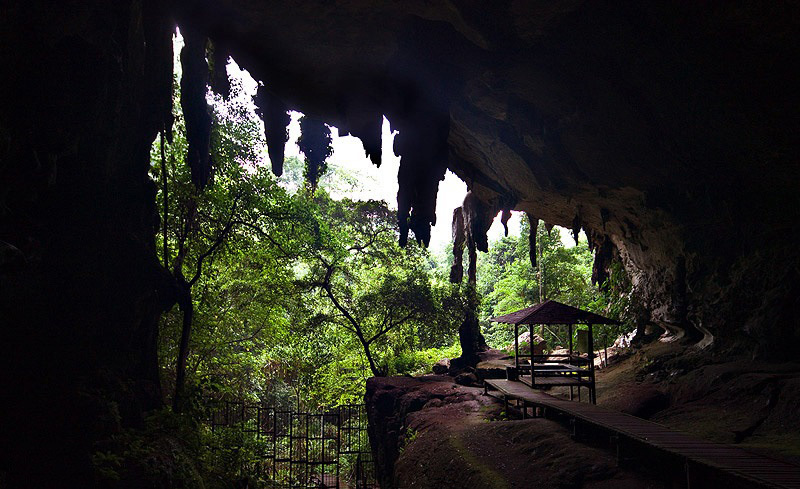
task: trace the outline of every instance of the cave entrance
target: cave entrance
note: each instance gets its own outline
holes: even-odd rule
[[[360,402],[369,376],[425,373],[437,359],[457,356],[456,333],[460,291],[439,280],[435,259],[415,240],[400,249],[394,174],[400,164],[391,147],[395,135],[384,117],[378,142],[383,159],[378,170],[364,148],[373,147],[310,115],[278,107],[284,125],[275,130],[270,119],[270,100],[265,87],[228,58],[225,73],[229,85],[222,95],[206,88],[204,102],[212,119],[208,147],[212,164],[207,174],[198,173],[190,161],[190,116],[176,104],[173,125],[164,129],[151,148],[150,176],[157,189],[156,200],[160,221],[155,243],[159,261],[178,291],[178,307],[171,307],[161,318],[158,353],[164,397],[176,411],[190,411],[194,400],[211,393],[271,406],[280,411],[306,412]],[[177,67],[174,98],[183,98],[186,87]],[[430,244],[444,247],[450,227],[445,223],[440,237],[433,236]],[[463,197],[465,186],[451,173],[444,182],[455,180]]]
[[[231,60],[226,61],[224,94],[204,88],[203,108],[211,118],[208,128],[209,165],[193,162],[191,103],[174,108],[174,126],[164,128],[151,151],[151,178],[156,187],[160,225],[157,236],[158,258],[179,292],[178,306],[164,313],[158,339],[162,386],[175,411],[194,413],[199,401],[211,395],[227,406],[223,420],[211,425],[214,444],[237,439],[238,454],[247,454],[240,440],[261,440],[274,445],[289,444],[290,459],[274,453],[260,463],[275,478],[311,475],[325,460],[294,453],[317,443],[330,444],[334,438],[319,441],[302,433],[315,423],[327,424],[325,413],[362,401],[366,379],[375,376],[426,374],[437,361],[464,356],[464,343],[456,337],[462,319],[479,332],[477,274],[465,284],[448,284],[450,225],[445,221],[419,237],[410,216],[398,218],[400,204],[394,205],[399,190],[392,175],[401,173],[399,157],[394,155],[398,134],[382,116],[377,140],[357,130],[340,129],[317,116],[293,111]],[[564,255],[561,234],[538,220],[518,218],[514,222],[531,236],[541,232],[528,254],[539,255],[539,294],[544,294],[542,266],[551,253]],[[449,215],[457,205],[465,205],[466,184],[446,172],[437,201],[438,215]],[[586,286],[585,257],[570,256],[555,261],[572,263]],[[512,247],[508,242],[498,245],[522,249],[531,238],[522,231]],[[182,80],[173,97],[182,99],[191,87]],[[404,222],[415,237],[401,249]],[[289,413],[283,428],[277,428],[278,413]],[[382,155],[380,169],[372,165],[378,152]],[[481,293],[495,293],[493,283]],[[287,474],[277,466],[288,463]]]

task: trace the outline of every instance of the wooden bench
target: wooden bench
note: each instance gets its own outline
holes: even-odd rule
[[[574,388],[578,389],[578,400],[581,400],[581,387],[586,387],[589,391],[589,398],[592,402],[595,398],[595,385],[593,372],[589,365],[588,359],[579,356],[558,354],[559,355],[533,355],[528,357],[535,361],[542,359],[542,363],[525,364],[520,364],[517,371],[517,379],[532,388],[547,388],[559,386],[570,387],[570,400],[574,399]],[[552,359],[561,359],[563,362],[553,362]]]

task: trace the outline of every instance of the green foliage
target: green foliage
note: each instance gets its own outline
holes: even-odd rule
[[[463,315],[463,290],[448,283],[426,250],[413,243],[406,249],[399,249],[396,217],[384,202],[335,199],[330,196],[358,183],[354,177],[325,164],[330,151],[330,129],[319,121],[303,118],[300,146],[306,159],[286,158],[284,178],[279,182],[266,166],[266,146],[261,124],[240,80],[232,80],[230,98],[213,97],[211,152],[213,167],[208,185],[199,192],[184,161],[187,147],[184,117],[177,108],[172,134],[156,140],[152,148],[150,175],[158,191],[156,198],[160,220],[155,245],[165,276],[164,298],[178,303],[162,315],[157,342],[163,393],[179,392],[181,415],[166,409],[148,417],[145,429],[121,433],[107,446],[99,447],[94,459],[99,485],[113,485],[115,481],[137,480],[149,487],[221,487],[244,475],[242,468],[262,449],[255,439],[232,440],[235,432],[211,431],[195,422],[208,416],[204,409],[211,397],[261,402],[282,410],[310,410],[362,402],[367,378],[375,374],[413,374],[427,372],[435,361],[459,355],[456,332]],[[175,372],[185,371],[184,388],[180,377]]]
[[[459,357],[461,353],[459,342],[455,342],[451,346],[438,348],[430,348],[422,350],[411,349],[402,353],[388,362],[390,375],[422,375],[430,372],[431,366],[440,360]]]
[[[405,451],[406,447],[413,443],[417,439],[419,432],[415,429],[408,427],[400,440],[400,445],[398,450],[401,455]]]
[[[230,102],[216,100],[212,138],[212,156],[214,167],[210,183],[204,192],[197,192],[192,184],[189,171],[181,161],[186,150],[182,119],[178,113],[171,145],[167,145],[163,162],[157,144],[153,147],[151,175],[160,188],[157,200],[161,205],[161,228],[157,244],[160,259],[175,277],[185,277],[191,288],[194,313],[187,371],[188,382],[214,388],[219,393],[251,398],[269,395],[263,372],[267,357],[262,352],[269,342],[265,339],[285,331],[288,320],[288,313],[297,297],[289,293],[294,275],[285,255],[303,235],[306,212],[303,203],[291,198],[262,163],[265,149],[262,133],[251,107],[241,101],[239,85],[233,84]],[[172,392],[175,379],[175,366],[182,327],[182,312],[174,308],[164,315],[160,337],[160,361],[165,392]]]
[[[198,194],[182,161],[185,150],[185,136],[180,113],[162,162],[158,140],[153,148],[151,174],[157,184],[162,223],[157,244],[160,259],[171,272],[192,281],[193,318],[187,365],[187,390],[201,395],[262,401],[284,408],[314,408],[362,401],[365,380],[374,373],[406,373],[427,371],[453,344],[462,305],[459,289],[436,277],[426,250],[412,244],[407,251],[398,247],[395,214],[381,201],[334,200],[326,192],[330,185],[351,184],[347,176],[328,171],[315,194],[301,182],[302,164],[297,158],[286,158],[286,178],[279,184],[263,163],[266,145],[251,106],[241,101],[241,86],[233,83],[230,101],[215,100],[212,158],[215,165],[208,188]],[[162,317],[159,354],[164,391],[173,392],[183,314],[175,307]],[[341,312],[345,309],[361,330],[361,339],[352,324]],[[327,280],[330,292],[339,302],[338,309],[322,284]]]
[[[144,431],[120,433],[112,445],[97,451],[94,460],[99,480],[109,484],[118,479],[143,478],[157,488],[184,484],[217,486],[240,475],[245,462],[261,449],[256,440],[237,440],[237,450],[222,450],[233,442],[224,430],[212,433],[190,421],[201,417],[208,397],[262,402],[283,410],[310,410],[362,402],[366,379],[373,375],[425,374],[436,361],[460,355],[457,331],[469,302],[480,300],[480,316],[487,341],[495,347],[514,343],[510,327],[488,323],[488,318],[537,303],[542,296],[614,317],[626,314],[630,301],[630,283],[619,265],[612,269],[604,294],[590,283],[592,257],[585,244],[566,249],[556,233],[537,228],[540,268],[530,266],[527,222],[520,236],[507,237],[493,244],[488,254],[479,254],[477,287],[468,289],[448,282],[451,254],[435,257],[413,242],[401,250],[395,213],[383,201],[358,201],[330,196],[358,183],[351,176],[325,165],[330,152],[330,130],[322,122],[303,118],[300,145],[306,159],[286,158],[284,178],[279,182],[264,165],[266,150],[262,127],[240,81],[232,80],[230,99],[214,99],[211,179],[203,193],[196,190],[185,162],[186,140],[183,117],[177,112],[170,144],[152,146],[151,176],[158,189],[157,201],[161,220],[156,242],[159,260],[172,279],[187,290],[192,313],[186,365],[185,416],[164,411],[153,415]],[[186,334],[185,303],[163,314],[158,342],[163,392],[174,392],[181,337]],[[545,333],[551,346],[565,341],[565,333],[554,329]],[[159,458],[158,453],[171,453],[169,458]]]
[[[413,352],[430,348],[439,348],[452,343],[461,307],[457,288],[434,278],[426,250],[414,245],[401,250],[397,243],[398,234],[394,213],[381,201],[332,200],[323,189],[313,197],[305,195],[313,204],[312,217],[317,220],[317,238],[310,241],[303,253],[303,273],[296,284],[305,291],[305,303],[311,305],[316,313],[308,318],[306,328],[316,337],[335,338],[336,347],[329,350],[328,362],[318,366],[314,395],[322,404],[333,405],[360,399],[363,395],[363,384],[367,376],[391,374],[421,369],[421,358],[414,358]]]
[[[489,322],[488,318],[516,311],[547,299],[551,299],[617,319],[624,314],[629,297],[630,286],[622,268],[615,264],[608,286],[599,288],[591,284],[592,255],[585,241],[581,240],[577,246],[567,248],[562,242],[558,230],[547,231],[544,223],[539,223],[537,230],[537,267],[533,267],[530,260],[528,233],[531,226],[525,219],[522,224],[520,236],[508,236],[492,244],[488,253],[479,255],[478,266],[478,293],[482,297],[481,310],[482,326],[489,346],[501,348],[513,345],[513,326]],[[566,328],[547,327],[543,333],[550,348],[568,343]],[[626,324],[621,327],[603,327],[595,334],[600,338],[613,338],[630,328]]]
[[[194,420],[190,417],[177,415],[165,409],[151,413],[146,417],[143,429],[121,431],[92,456],[96,480],[98,487],[114,487],[119,481],[134,482],[138,487],[167,488],[206,488],[205,480],[209,479],[208,474],[203,473],[204,464],[197,462],[208,456],[207,449],[202,442]]]

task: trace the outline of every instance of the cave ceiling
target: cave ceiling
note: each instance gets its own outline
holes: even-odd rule
[[[687,2],[610,4],[606,2],[348,1],[268,2],[226,0],[186,4],[175,13],[178,24],[197,29],[265,84],[266,98],[283,113],[288,107],[312,115],[360,138],[375,164],[380,164],[380,121],[384,114],[398,131],[394,151],[401,156],[398,203],[402,235],[408,225],[416,238],[426,242],[434,215],[437,186],[448,168],[464,180],[480,202],[482,212],[492,215],[502,209],[517,209],[550,223],[583,230],[605,258],[621,258],[653,322],[676,331],[692,326],[709,337],[702,302],[721,300],[727,292],[719,284],[738,280],[728,276],[755,251],[742,239],[749,234],[776,241],[775,252],[797,263],[785,244],[793,235],[798,212],[797,116],[798,8],[788,2],[756,7],[743,2],[712,6]]]
[[[7,336],[0,382],[9,396],[2,418],[17,429],[0,431],[1,469],[13,486],[57,487],[61,484],[35,484],[36,477],[92,480],[91,455],[98,450],[97,440],[120,432],[113,419],[141,428],[144,412],[162,406],[157,351],[160,314],[174,304],[173,285],[157,258],[155,236],[159,225],[155,183],[149,178],[151,145],[160,130],[170,130],[173,68],[172,35],[178,25],[185,38],[181,100],[190,144],[187,158],[196,185],[203,188],[212,173],[206,83],[222,95],[227,91],[219,70],[229,55],[265,85],[256,97],[275,174],[280,174],[288,109],[300,110],[324,137],[323,121],[360,138],[372,162],[380,164],[382,116],[398,131],[393,151],[400,156],[398,208],[402,239],[427,240],[431,223],[446,227],[451,216],[434,216],[438,182],[450,168],[472,189],[456,219],[463,234],[485,250],[484,230],[499,210],[519,209],[534,219],[587,233],[596,254],[598,279],[610,262],[621,262],[632,281],[632,309],[624,312],[640,327],[659,326],[709,353],[733,351],[768,359],[797,359],[792,347],[800,342],[799,156],[800,2],[695,2],[332,0],[283,1],[34,0],[5,2],[0,10],[0,205],[0,328]]]

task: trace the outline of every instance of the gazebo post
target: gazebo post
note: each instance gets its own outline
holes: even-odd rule
[[[569,357],[569,362],[570,366],[572,364],[573,346],[573,325],[569,323],[568,327],[569,345],[569,351],[568,349]]]
[[[590,373],[591,384],[590,393],[590,399],[589,399],[592,404],[596,404],[595,381],[594,354],[593,331],[593,326],[590,322],[588,325],[588,354]]]
[[[573,324],[567,324],[568,328],[568,357],[567,364],[571,366],[573,363],[573,357],[572,359],[573,351]],[[570,400],[574,400],[574,389],[572,385],[569,386],[570,396]]]
[[[519,359],[519,346],[518,342],[519,330],[519,324],[515,322],[514,327],[514,334],[515,356],[515,367],[517,371],[517,375],[519,375],[519,366],[520,368]]]
[[[579,403],[581,399],[581,386],[586,386],[589,380],[589,402],[596,405],[596,375],[594,361],[595,344],[593,334],[593,328],[595,324],[619,324],[619,322],[551,300],[547,300],[537,305],[491,319],[497,323],[514,324],[514,348],[515,354],[514,367],[519,374],[520,368],[519,327],[522,323],[529,326],[528,330],[532,336],[536,323],[543,326],[551,324],[567,324],[569,333],[569,366],[550,365],[542,366],[538,372],[533,366],[534,362],[533,344],[531,344],[531,352],[529,356],[531,360],[531,380],[529,385],[533,388],[541,387],[535,383],[536,376],[540,374],[545,377],[555,377],[545,384],[550,385],[561,385],[570,386],[571,399],[574,395],[573,388],[578,387],[577,397]],[[573,336],[575,324],[587,324],[587,340],[586,345],[589,368],[588,372],[583,368],[582,361],[578,361],[582,356],[574,357],[576,347]],[[608,339],[606,335],[604,347],[607,347]],[[553,367],[562,371],[556,372],[552,371]],[[602,350],[600,357],[602,362]]]

